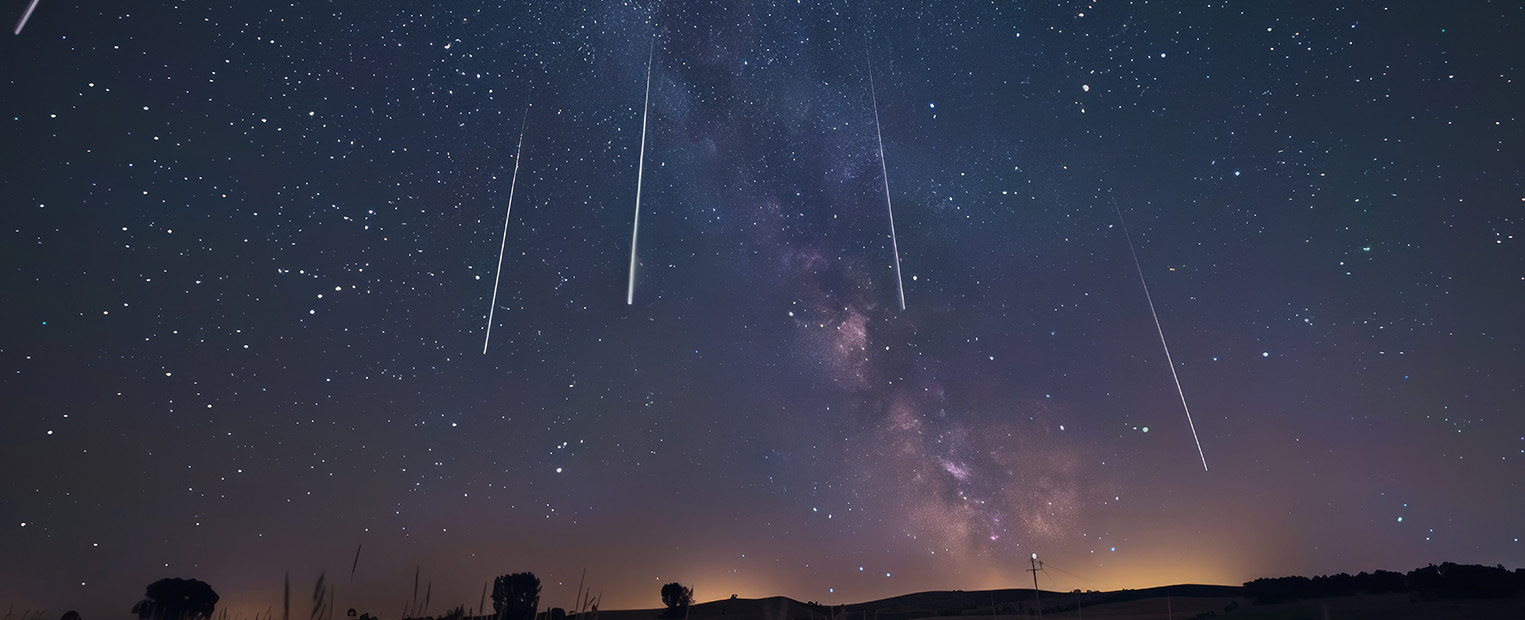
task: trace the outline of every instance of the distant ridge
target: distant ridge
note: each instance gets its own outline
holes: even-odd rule
[[[1186,584],[1108,591],[1055,591],[1020,588],[989,590],[940,590],[911,593],[859,603],[803,602],[782,596],[753,599],[735,597],[691,605],[680,618],[686,620],[1022,620],[1038,611],[1056,618],[1090,617],[1094,620],[1112,620],[1169,617],[1202,620],[1248,607],[1258,610],[1249,617],[1369,617],[1396,620],[1430,620],[1434,618],[1464,618],[1518,620],[1525,618],[1525,568],[1507,569],[1502,565],[1491,566],[1443,562],[1401,573],[1379,569],[1370,573],[1259,578],[1238,586]],[[604,610],[578,617],[556,608],[539,614],[539,620],[668,620],[664,608]],[[491,620],[491,616],[448,616],[440,620]]]
[[[860,603],[832,604],[828,602],[803,602],[781,596],[753,599],[741,598],[716,600],[693,605],[688,612],[688,620],[893,620],[917,620],[925,618],[989,618],[993,615],[1002,616],[1025,615],[1031,611],[1034,601],[1034,589],[1016,589],[931,591],[912,593]],[[1132,590],[1080,593],[1039,590],[1045,610],[1076,605],[1089,606],[1165,597],[1188,598],[1238,598],[1244,596],[1244,588],[1240,586],[1183,584]],[[662,616],[663,608],[637,610],[599,611],[598,620],[652,620]]]

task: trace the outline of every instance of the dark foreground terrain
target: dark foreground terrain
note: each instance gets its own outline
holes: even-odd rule
[[[1214,618],[1252,620],[1310,620],[1337,619],[1372,620],[1525,620],[1525,598],[1469,599],[1434,599],[1411,593],[1393,593],[1328,597],[1259,605],[1246,598],[1240,586],[1180,585],[1150,589],[1079,593],[1040,592],[1044,619],[1135,620],[1182,620]],[[1024,620],[1036,617],[1033,590],[1026,589],[986,591],[948,591],[926,592],[859,604],[832,606],[805,603],[782,597],[722,600],[693,605],[688,614],[689,620],[980,620]],[[655,620],[663,617],[663,609],[600,612],[596,620]]]

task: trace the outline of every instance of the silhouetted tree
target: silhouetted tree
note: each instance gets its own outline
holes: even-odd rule
[[[669,618],[682,618],[686,613],[687,609],[693,602],[693,593],[691,588],[684,587],[680,583],[674,582],[663,586],[660,592],[662,601],[667,608],[665,616]]]
[[[144,599],[133,606],[132,611],[144,620],[189,620],[210,618],[220,597],[208,584],[194,579],[164,578],[147,586]]]
[[[494,611],[504,620],[534,620],[538,607],[541,584],[539,579],[533,573],[525,572],[497,576],[494,581],[492,597]]]
[[[60,620],[81,620],[80,614],[76,611],[70,610],[63,614]]]

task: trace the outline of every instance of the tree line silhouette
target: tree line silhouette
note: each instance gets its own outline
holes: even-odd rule
[[[1295,576],[1258,579],[1244,583],[1245,595],[1260,605],[1298,599],[1385,593],[1415,593],[1432,598],[1512,598],[1525,588],[1525,569],[1510,571],[1503,566],[1463,565],[1445,562],[1412,570],[1406,574],[1378,569],[1372,573],[1362,572],[1354,576],[1344,573],[1311,577]]]

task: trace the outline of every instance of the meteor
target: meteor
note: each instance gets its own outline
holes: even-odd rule
[[[641,193],[644,164],[644,150],[646,141],[647,121],[649,110],[649,102],[650,86],[655,39],[653,38],[649,52],[645,92],[645,101],[643,105],[642,130],[636,199],[635,204],[635,213],[633,226],[629,275],[629,282],[627,294],[627,305],[632,305],[635,280],[635,274]]]
[[[882,140],[882,132],[878,113],[877,98],[873,77],[871,54],[865,54],[868,58],[868,74],[871,92],[880,160],[888,213],[897,282],[897,289],[901,311],[906,309],[897,240],[894,227],[893,210],[890,194]]]
[[[14,35],[19,35],[38,4],[40,0],[31,0],[31,1],[16,25],[13,31]]]
[[[1153,318],[1182,404],[1205,472],[1209,469],[1193,423],[1190,411],[1169,350],[1156,310],[1149,292],[1144,274],[1125,221],[1120,210],[1114,200],[1114,207],[1128,243],[1131,254]]]
[[[502,241],[500,245],[500,253],[486,329],[486,335],[484,342],[483,355],[487,352],[496,304],[496,297],[501,277],[501,271],[506,245],[506,241],[514,191],[522,153],[522,144],[526,126],[529,104],[527,104],[521,124],[521,132],[516,149],[514,170],[512,176],[507,208],[505,214]]]

